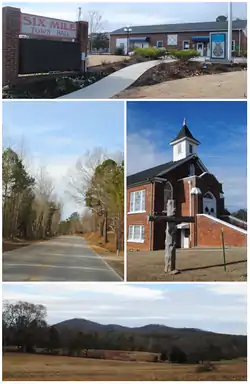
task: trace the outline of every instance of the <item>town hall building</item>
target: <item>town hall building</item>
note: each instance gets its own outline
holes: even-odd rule
[[[166,223],[162,221],[149,221],[149,216],[166,214],[168,199],[175,200],[176,210],[176,217],[191,216],[195,218],[193,223],[185,222],[178,224],[177,241],[177,246],[183,248],[198,247],[216,247],[221,246],[221,234],[223,230],[226,246],[245,246],[247,237],[247,223],[232,217],[225,207],[225,198],[222,184],[217,179],[207,168],[197,154],[200,143],[192,134],[185,120],[179,133],[170,143],[173,150],[172,161],[142,171],[127,177],[127,249],[152,250],[165,249],[165,235]]]

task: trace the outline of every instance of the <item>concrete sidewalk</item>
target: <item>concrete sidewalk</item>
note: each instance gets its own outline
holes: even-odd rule
[[[167,59],[165,60],[158,60],[150,61],[134,64],[113,73],[97,82],[82,89],[63,96],[58,99],[107,99],[111,98],[118,93],[122,91],[128,87],[132,84],[145,72],[149,69],[163,62],[171,63],[178,60],[172,59]]]

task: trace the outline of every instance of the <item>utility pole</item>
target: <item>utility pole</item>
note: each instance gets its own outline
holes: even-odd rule
[[[232,59],[232,2],[229,2],[228,5],[228,42],[227,40],[228,46],[228,60],[231,61]]]
[[[82,10],[80,6],[78,9],[78,21],[81,21],[81,16]]]

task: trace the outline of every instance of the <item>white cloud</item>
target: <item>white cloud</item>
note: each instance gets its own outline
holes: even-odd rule
[[[48,311],[48,320],[50,324],[75,317],[84,318],[106,324],[114,323],[131,326],[142,326],[150,323],[163,324],[170,326],[199,328],[221,332],[238,333],[246,333],[246,283],[231,284],[233,283],[218,284],[142,284],[104,283],[100,284],[92,283],[62,283],[58,284],[50,283],[37,284],[27,283],[3,283],[3,298],[15,301],[24,300],[38,304],[44,304]]]
[[[208,3],[202,2],[193,4],[192,2],[184,3],[171,2],[165,3],[151,3],[153,2],[118,2],[114,3],[104,2],[85,2],[82,8],[82,20],[88,20],[88,11],[97,10],[103,15],[103,30],[110,31],[128,25],[146,25],[157,24],[176,23],[215,20],[218,15],[222,14],[227,15],[227,3],[219,2]],[[54,2],[47,3],[25,3],[14,3],[14,6],[21,6],[23,12],[36,14],[49,17],[75,21],[78,19],[78,8],[82,3],[67,2],[60,6]],[[239,3],[233,3],[233,17],[246,18],[246,3]]]
[[[246,283],[228,284],[220,283],[222,284],[208,284],[207,286],[207,290],[213,293],[220,295],[225,295],[238,296],[238,295],[247,297],[246,296],[247,291],[247,287]]]
[[[172,151],[173,150],[169,149],[164,152],[158,150],[156,144],[143,134],[132,133],[134,134],[128,134],[127,141],[127,174],[132,174],[157,165],[165,163],[172,160]],[[146,135],[148,134],[146,131]]]

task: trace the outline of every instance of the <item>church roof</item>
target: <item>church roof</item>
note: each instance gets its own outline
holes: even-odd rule
[[[182,128],[174,140],[171,141],[171,143],[175,143],[174,142],[179,140],[185,138],[185,137],[190,139],[194,141],[198,144],[200,144],[200,142],[196,139],[194,137],[189,129],[186,124],[186,120],[184,119],[183,125]]]
[[[178,161],[171,161],[142,171],[132,175],[127,176],[127,186],[143,182],[143,181],[147,181],[156,177],[160,177],[167,173],[171,170],[175,168],[189,160],[192,159],[198,158],[197,154],[192,154],[185,158]]]

